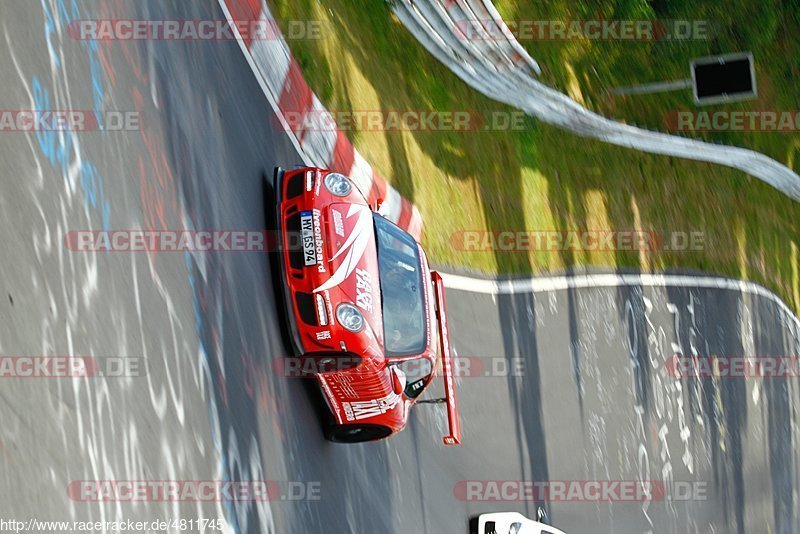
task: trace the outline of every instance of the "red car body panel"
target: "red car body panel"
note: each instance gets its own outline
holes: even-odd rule
[[[413,400],[394,386],[392,370],[384,353],[384,331],[376,240],[373,216],[375,206],[370,206],[354,184],[349,195],[342,197],[332,194],[322,183],[329,171],[312,167],[280,172],[276,185],[280,188],[278,212],[281,249],[280,258],[295,352],[304,355],[349,353],[361,357],[361,364],[354,368],[314,374],[337,425],[378,424],[389,428],[394,433],[404,429]],[[423,284],[426,341],[424,349],[419,354],[396,359],[426,358],[434,371],[423,388],[429,385],[434,376],[440,345],[450,345],[447,341],[440,342],[442,325],[446,328],[446,321],[437,321],[437,314],[445,312],[443,302],[438,308],[434,280],[425,253],[417,243]],[[336,307],[342,303],[349,303],[357,307],[365,319],[365,327],[355,334],[341,326],[336,319]],[[451,432],[445,443],[454,444],[460,441],[454,391],[448,390]],[[303,250],[303,239],[310,245],[310,232],[313,236],[314,257]],[[449,357],[443,363],[450,368]],[[457,431],[452,431],[454,417]]]

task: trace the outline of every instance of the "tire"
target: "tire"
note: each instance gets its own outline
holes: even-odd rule
[[[389,427],[373,424],[363,424],[361,425],[339,425],[331,426],[326,429],[326,439],[333,442],[340,443],[358,443],[381,440],[391,435],[392,431]]]

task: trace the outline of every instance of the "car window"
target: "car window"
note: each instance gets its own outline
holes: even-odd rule
[[[406,377],[405,395],[411,398],[415,398],[421,394],[430,378],[433,372],[433,367],[429,358],[417,358],[415,359],[401,362],[396,365],[398,369],[402,370]]]
[[[412,237],[379,215],[374,215],[383,319],[385,352],[387,356],[404,356],[420,354],[427,345],[424,306],[424,288],[422,280],[422,271],[417,244]]]

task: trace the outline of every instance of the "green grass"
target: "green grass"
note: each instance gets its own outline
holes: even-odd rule
[[[707,164],[644,154],[569,134],[526,117],[524,131],[482,132],[347,132],[359,151],[404,195],[418,206],[425,220],[424,244],[434,262],[492,273],[519,274],[559,271],[571,266],[631,267],[649,271],[692,269],[750,279],[770,287],[800,311],[800,206],[765,184],[738,171]],[[774,0],[761,3],[697,0],[678,10],[679,1],[669,2],[671,11],[653,11],[646,0],[592,1],[498,0],[498,7],[505,18],[532,19],[654,18],[707,19],[715,24],[714,39],[707,41],[643,43],[581,42],[523,42],[543,67],[543,81],[572,95],[600,113],[653,129],[663,130],[666,111],[693,108],[688,92],[621,98],[608,97],[608,88],[687,77],[690,58],[723,52],[753,50],[758,64],[759,99],[718,109],[800,109],[796,88],[800,50],[796,12]],[[278,19],[322,20],[323,39],[289,41],[311,86],[330,110],[442,110],[513,111],[471,90],[416,42],[382,2],[361,0],[280,0],[273,2]],[[565,251],[503,252],[466,252],[453,245],[453,234],[465,230],[594,230],[633,228],[669,233],[704,231],[706,245],[703,251],[594,252]],[[800,136],[795,133],[753,133],[699,134],[708,140],[752,147],[794,167]]]

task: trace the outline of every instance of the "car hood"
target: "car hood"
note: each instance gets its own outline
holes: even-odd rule
[[[383,325],[377,256],[377,248],[374,228],[373,213],[367,206],[355,204],[337,203],[326,207],[322,213],[325,222],[326,264],[328,278],[315,289],[315,293],[328,290],[334,310],[339,303],[348,302],[356,305],[364,316],[369,326],[367,334],[383,349]]]

